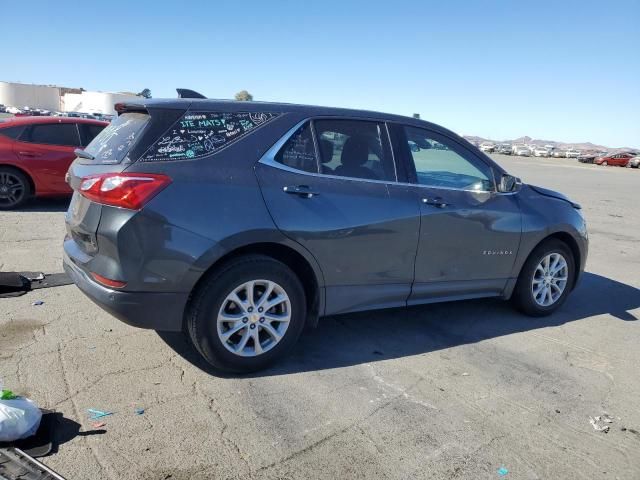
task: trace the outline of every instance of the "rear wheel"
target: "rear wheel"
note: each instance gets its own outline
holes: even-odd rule
[[[608,162],[606,161],[604,161],[600,164],[603,166],[608,166]]]
[[[0,210],[6,210],[18,208],[28,200],[31,194],[30,184],[27,177],[21,172],[12,168],[0,167]]]
[[[575,265],[572,253],[564,242],[557,240],[548,240],[534,249],[522,268],[514,293],[513,298],[516,307],[525,314],[538,317],[549,315],[562,305],[572,289],[575,276]]]
[[[191,341],[206,361],[217,369],[236,372],[249,372],[263,369],[288,352],[296,342],[304,326],[306,318],[306,303],[304,290],[297,276],[285,264],[265,256],[253,255],[232,260],[210,276],[195,294],[187,315],[187,330]]]

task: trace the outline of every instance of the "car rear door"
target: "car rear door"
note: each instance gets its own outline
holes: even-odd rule
[[[47,123],[30,125],[22,134],[19,139],[14,145],[14,150],[22,162],[29,165],[29,170],[36,178],[36,193],[43,194],[69,194],[71,190],[65,181],[66,172],[75,157],[74,150],[81,145],[77,124],[65,122],[66,123]]]
[[[415,201],[420,204],[421,212],[420,236],[415,268],[415,277],[409,304],[452,298],[468,298],[501,294],[512,272],[521,236],[521,212],[515,195],[497,193],[491,167],[476,154],[454,139],[429,129],[397,125],[393,127],[399,140],[397,156],[405,161],[410,179],[415,185]],[[409,143],[419,148],[408,148]]]
[[[418,238],[420,210],[411,187],[399,184],[385,123],[373,121],[329,119],[304,122],[293,129],[271,148],[256,166],[256,172],[267,207],[276,225],[284,234],[304,247],[316,258],[323,272],[326,289],[326,314],[385,307],[405,305],[410,292]]]

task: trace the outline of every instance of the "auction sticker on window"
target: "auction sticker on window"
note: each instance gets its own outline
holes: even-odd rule
[[[142,159],[142,161],[161,161],[191,159],[207,156],[227,146],[258,127],[267,123],[280,114],[265,112],[188,112],[164,135],[155,143],[151,146]]]

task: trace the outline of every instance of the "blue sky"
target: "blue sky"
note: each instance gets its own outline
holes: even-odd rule
[[[256,99],[371,109],[408,115],[414,113],[459,132],[504,140],[524,135],[545,139],[576,142],[591,141],[613,147],[623,146],[640,147],[640,0],[616,1],[408,1],[277,1],[175,2],[152,1],[68,2],[60,0],[9,2],[2,7],[3,52],[0,67],[0,80],[82,87],[89,90],[134,91],[150,88],[154,97],[175,97],[175,87],[193,88],[212,98],[231,98],[238,90],[247,89]]]

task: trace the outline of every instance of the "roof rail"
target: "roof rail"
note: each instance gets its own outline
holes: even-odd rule
[[[178,94],[178,98],[187,98],[202,99],[206,99],[207,97],[193,90],[181,88],[177,88],[176,90]]]

